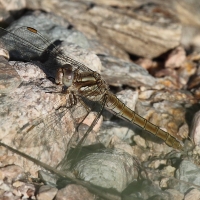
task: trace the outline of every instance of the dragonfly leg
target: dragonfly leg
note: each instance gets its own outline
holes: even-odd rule
[[[77,132],[81,124],[88,116],[91,111],[91,110],[79,97],[78,100],[85,109],[87,112],[87,113],[77,126],[76,128]]]
[[[97,115],[86,132],[83,137],[80,141],[77,146],[80,147],[78,146],[82,146],[81,145],[88,135],[92,130],[94,126],[95,126],[99,119],[102,114],[104,108],[106,103],[107,95],[105,94],[102,100],[101,108]]]

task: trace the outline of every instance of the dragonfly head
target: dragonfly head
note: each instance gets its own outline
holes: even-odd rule
[[[58,69],[55,81],[57,84],[61,84],[62,85],[66,88],[67,88],[71,86],[74,78],[74,73],[72,69],[72,66],[70,64],[66,64],[62,66],[63,67]]]

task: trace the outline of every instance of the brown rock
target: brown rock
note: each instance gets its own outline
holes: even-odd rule
[[[13,165],[9,166],[7,166],[0,169],[0,179],[2,179],[2,180],[6,178],[8,180],[10,181],[8,182],[11,182],[20,178],[24,177],[24,173],[23,169],[19,166]]]
[[[17,72],[14,68],[14,67],[10,65],[6,59],[7,58],[3,58],[5,57],[0,56],[0,93],[8,93],[14,90],[20,85],[21,81],[20,77]],[[2,48],[1,50],[3,50]]]
[[[44,185],[40,187],[39,190],[39,191],[36,197],[37,197],[38,200],[53,200],[58,190],[57,188],[47,185]]]
[[[56,200],[68,200],[66,199],[75,200],[81,200],[85,199],[89,200],[93,200],[95,199],[95,195],[90,193],[87,189],[82,186],[78,185],[70,184],[72,185],[69,185],[62,189],[58,191],[56,196],[55,199]]]

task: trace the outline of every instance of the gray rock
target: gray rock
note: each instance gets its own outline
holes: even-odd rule
[[[73,43],[83,48],[89,48],[89,44],[87,38],[80,32],[69,28],[69,22],[68,22],[62,18],[57,16],[53,14],[48,13],[46,14],[39,11],[34,11],[36,12],[28,13],[24,16],[18,20],[17,20],[10,26],[9,26],[8,30],[13,31],[22,26],[30,26],[38,30],[42,35],[47,36],[47,38],[51,41],[59,40],[63,40],[69,43]]]
[[[130,183],[135,179],[133,178],[137,178],[137,172],[136,168],[137,168],[136,164],[133,159],[130,155],[125,153],[122,150],[121,152],[116,150],[117,151],[109,151],[93,153],[90,153],[84,157],[74,165],[73,169],[77,175],[76,176],[76,177],[86,181],[88,181],[93,184],[104,188],[110,189],[114,189],[120,192],[122,192],[127,186]]]
[[[199,111],[195,113],[192,124],[191,129],[190,136],[194,142],[195,145],[200,146],[200,129],[199,131],[200,127],[200,111]]]
[[[113,57],[107,56],[100,56],[100,59],[104,67],[102,70],[102,76],[106,81],[109,85],[117,86],[128,85],[132,87],[145,86],[151,86],[155,85],[156,81],[155,78],[150,75],[147,70],[146,70],[140,66],[133,63],[127,62],[124,61]]]
[[[172,198],[172,194],[170,194],[170,193],[166,191],[162,191],[158,186],[154,185],[153,185],[150,183],[144,181],[141,188],[142,188],[140,192],[141,193],[141,197],[144,199],[150,199],[154,200],[153,199],[157,200],[158,199],[167,200],[171,200]]]
[[[185,193],[186,192],[190,190],[188,189],[195,187],[194,185],[190,185],[190,183],[194,184],[198,186],[200,186],[200,168],[196,165],[189,161],[185,160],[183,160],[180,165],[177,171],[176,172],[176,177],[178,180],[182,180],[185,182],[179,182],[176,187],[175,189],[179,190],[181,193]]]
[[[184,195],[178,191],[173,189],[169,189],[165,190],[165,191],[170,193],[172,196],[172,200],[182,200],[184,197]]]

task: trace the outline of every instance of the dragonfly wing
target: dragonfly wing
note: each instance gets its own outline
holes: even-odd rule
[[[41,56],[42,54],[49,45],[49,43],[45,42],[38,34],[34,34],[26,29],[28,28],[26,27],[20,27],[22,28],[18,28],[15,32],[9,32],[2,28],[0,28],[0,43],[1,47],[7,49],[13,59],[28,61],[33,60]]]
[[[69,111],[65,109],[66,110],[58,110],[48,114],[29,122],[24,126],[20,129],[18,131],[13,140],[13,143],[16,149],[26,153],[29,152],[34,158],[39,159],[43,161],[52,161],[52,163],[59,163],[64,155],[71,136],[75,130],[73,122],[70,117]]]
[[[97,113],[92,111],[91,107],[91,103],[89,107],[84,101],[83,101],[81,97],[78,97],[78,100],[76,105],[69,109],[76,127],[76,132],[73,136],[70,141],[71,144],[68,146],[73,147],[78,147],[76,146],[81,144],[79,143],[83,143],[84,145],[88,145],[94,142],[95,138],[94,140],[95,135],[93,131],[94,125],[91,125],[96,117]],[[83,139],[86,133],[87,131],[89,135],[89,133],[91,133],[87,139]],[[89,129],[89,132],[88,131]]]
[[[41,152],[45,150],[48,151],[52,151],[55,145],[59,147],[60,150],[67,151],[72,147],[76,146],[84,136],[86,132],[89,128],[91,133],[93,126],[91,128],[91,123],[94,121],[92,120],[97,118],[93,111],[93,119],[91,116],[91,110],[80,98],[76,104],[68,108],[64,105],[59,107],[50,113],[46,114],[27,123],[20,129],[17,132],[16,136],[13,141],[15,146],[19,149],[34,147],[40,148]],[[92,136],[88,139],[87,144],[90,143],[89,140],[94,137]],[[66,101],[70,101],[67,98]],[[66,102],[66,105],[70,104]]]
[[[12,32],[6,30],[2,28],[0,28],[0,46],[3,48],[7,49],[10,53],[11,57],[18,60],[28,61],[39,60],[45,63],[48,59],[46,66],[48,68],[54,67],[52,68],[58,68],[63,65],[68,63],[72,65],[74,69],[78,69],[84,71],[91,71],[90,69],[81,63],[71,58],[64,54],[61,50],[56,47],[57,44],[58,46],[58,40],[57,42],[53,42],[48,39],[35,29],[28,27],[24,26],[17,29]]]

